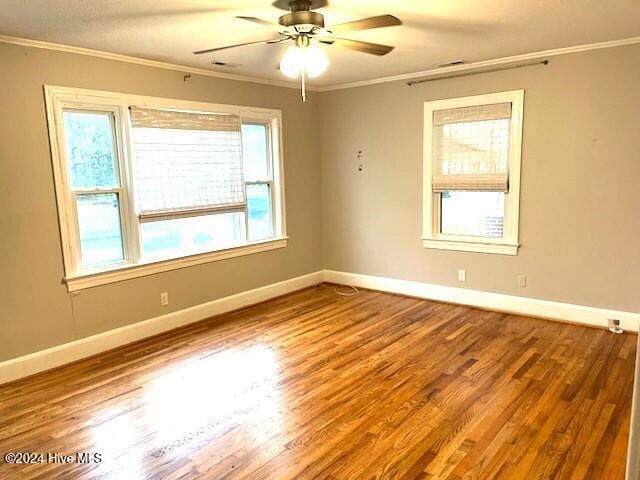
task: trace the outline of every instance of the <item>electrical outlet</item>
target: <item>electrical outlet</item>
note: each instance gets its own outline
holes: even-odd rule
[[[165,306],[169,305],[169,299],[168,292],[162,292],[160,295],[160,302],[161,306]]]
[[[524,275],[519,275],[518,278],[518,286],[521,288],[526,288],[527,286],[527,277]]]
[[[467,281],[466,280],[466,270],[458,270],[458,281],[463,282]]]

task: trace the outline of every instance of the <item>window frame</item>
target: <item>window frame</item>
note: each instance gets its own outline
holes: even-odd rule
[[[64,265],[64,281],[70,291],[78,290],[175,269],[286,247],[288,242],[286,231],[284,183],[284,169],[282,149],[282,115],[280,110],[208,103],[137,95],[45,85],[44,90],[61,239]],[[133,153],[131,139],[131,125],[128,109],[130,105],[152,108],[180,109],[190,111],[237,114],[243,123],[258,123],[268,126],[269,161],[272,201],[272,218],[274,225],[274,238],[250,242],[247,230],[246,242],[232,247],[159,260],[144,261],[141,256],[141,235],[140,228],[142,221],[136,213],[133,177]],[[65,130],[63,115],[65,111],[95,112],[112,114],[116,170],[119,188],[72,191],[67,162]],[[81,254],[78,217],[75,201],[76,195],[87,193],[107,193],[116,192],[119,199],[124,262],[95,268],[81,268]],[[248,222],[248,202],[244,209],[246,222]]]
[[[276,213],[279,209],[276,200],[275,185],[276,187],[276,175],[274,167],[274,148],[278,143],[276,138],[274,138],[270,122],[264,120],[264,118],[252,117],[247,116],[242,122],[242,126],[247,125],[256,125],[266,127],[266,138],[268,175],[268,179],[252,180],[244,179],[245,196],[246,200],[245,215],[245,227],[247,234],[247,238],[249,238],[249,204],[247,190],[247,185],[268,185],[270,194],[270,206],[272,214],[272,229],[274,233],[278,232],[278,221]]]
[[[423,164],[423,231],[422,240],[423,248],[509,255],[517,255],[519,247],[519,225],[520,181],[524,90],[513,90],[502,92],[430,101],[424,103],[424,141]],[[505,195],[505,210],[503,238],[441,234],[441,193],[433,192],[432,185],[433,125],[433,112],[438,110],[503,103],[512,103],[512,113],[510,126],[509,165],[509,190]]]

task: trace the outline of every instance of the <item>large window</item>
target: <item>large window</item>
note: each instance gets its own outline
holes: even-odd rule
[[[492,94],[435,101],[425,103],[424,222],[423,244],[427,248],[445,249],[516,255],[518,247],[518,222],[523,94],[522,90]]]
[[[67,282],[72,290],[169,269],[286,246],[284,219],[280,146],[280,115],[278,111],[189,102],[53,87],[46,87],[47,103]]]

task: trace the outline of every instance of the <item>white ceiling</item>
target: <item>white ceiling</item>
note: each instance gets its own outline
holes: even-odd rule
[[[325,75],[312,81],[313,86],[326,86],[427,70],[457,60],[478,61],[544,50],[640,36],[640,0],[329,0],[329,7],[321,9],[329,25],[385,13],[393,14],[405,22],[402,26],[350,33],[346,37],[397,46],[391,54],[381,58],[326,46],[332,65]],[[268,0],[1,0],[0,17],[0,34],[15,36],[94,49],[271,80],[286,80],[276,68],[286,45],[266,45],[250,46],[209,55],[195,56],[191,51],[230,44],[276,37],[269,29],[233,18],[237,15],[256,16],[276,22],[283,11],[273,8]],[[211,66],[213,59],[240,64],[236,68]]]

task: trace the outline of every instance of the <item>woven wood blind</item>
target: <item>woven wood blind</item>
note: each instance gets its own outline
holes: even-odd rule
[[[168,110],[143,108],[137,107],[130,107],[133,128],[154,128],[173,129],[194,130],[217,131],[240,131],[241,127],[241,118],[237,115],[191,112]]]
[[[204,214],[227,209],[241,208],[246,204],[242,163],[241,130],[241,118],[236,115],[197,113],[131,107],[132,139],[134,158],[134,177],[136,196],[136,208],[141,218]]]
[[[433,115],[433,150],[432,154],[433,178],[433,192],[458,191],[489,191],[508,192],[508,172],[511,116],[511,103],[501,103],[435,111]]]

